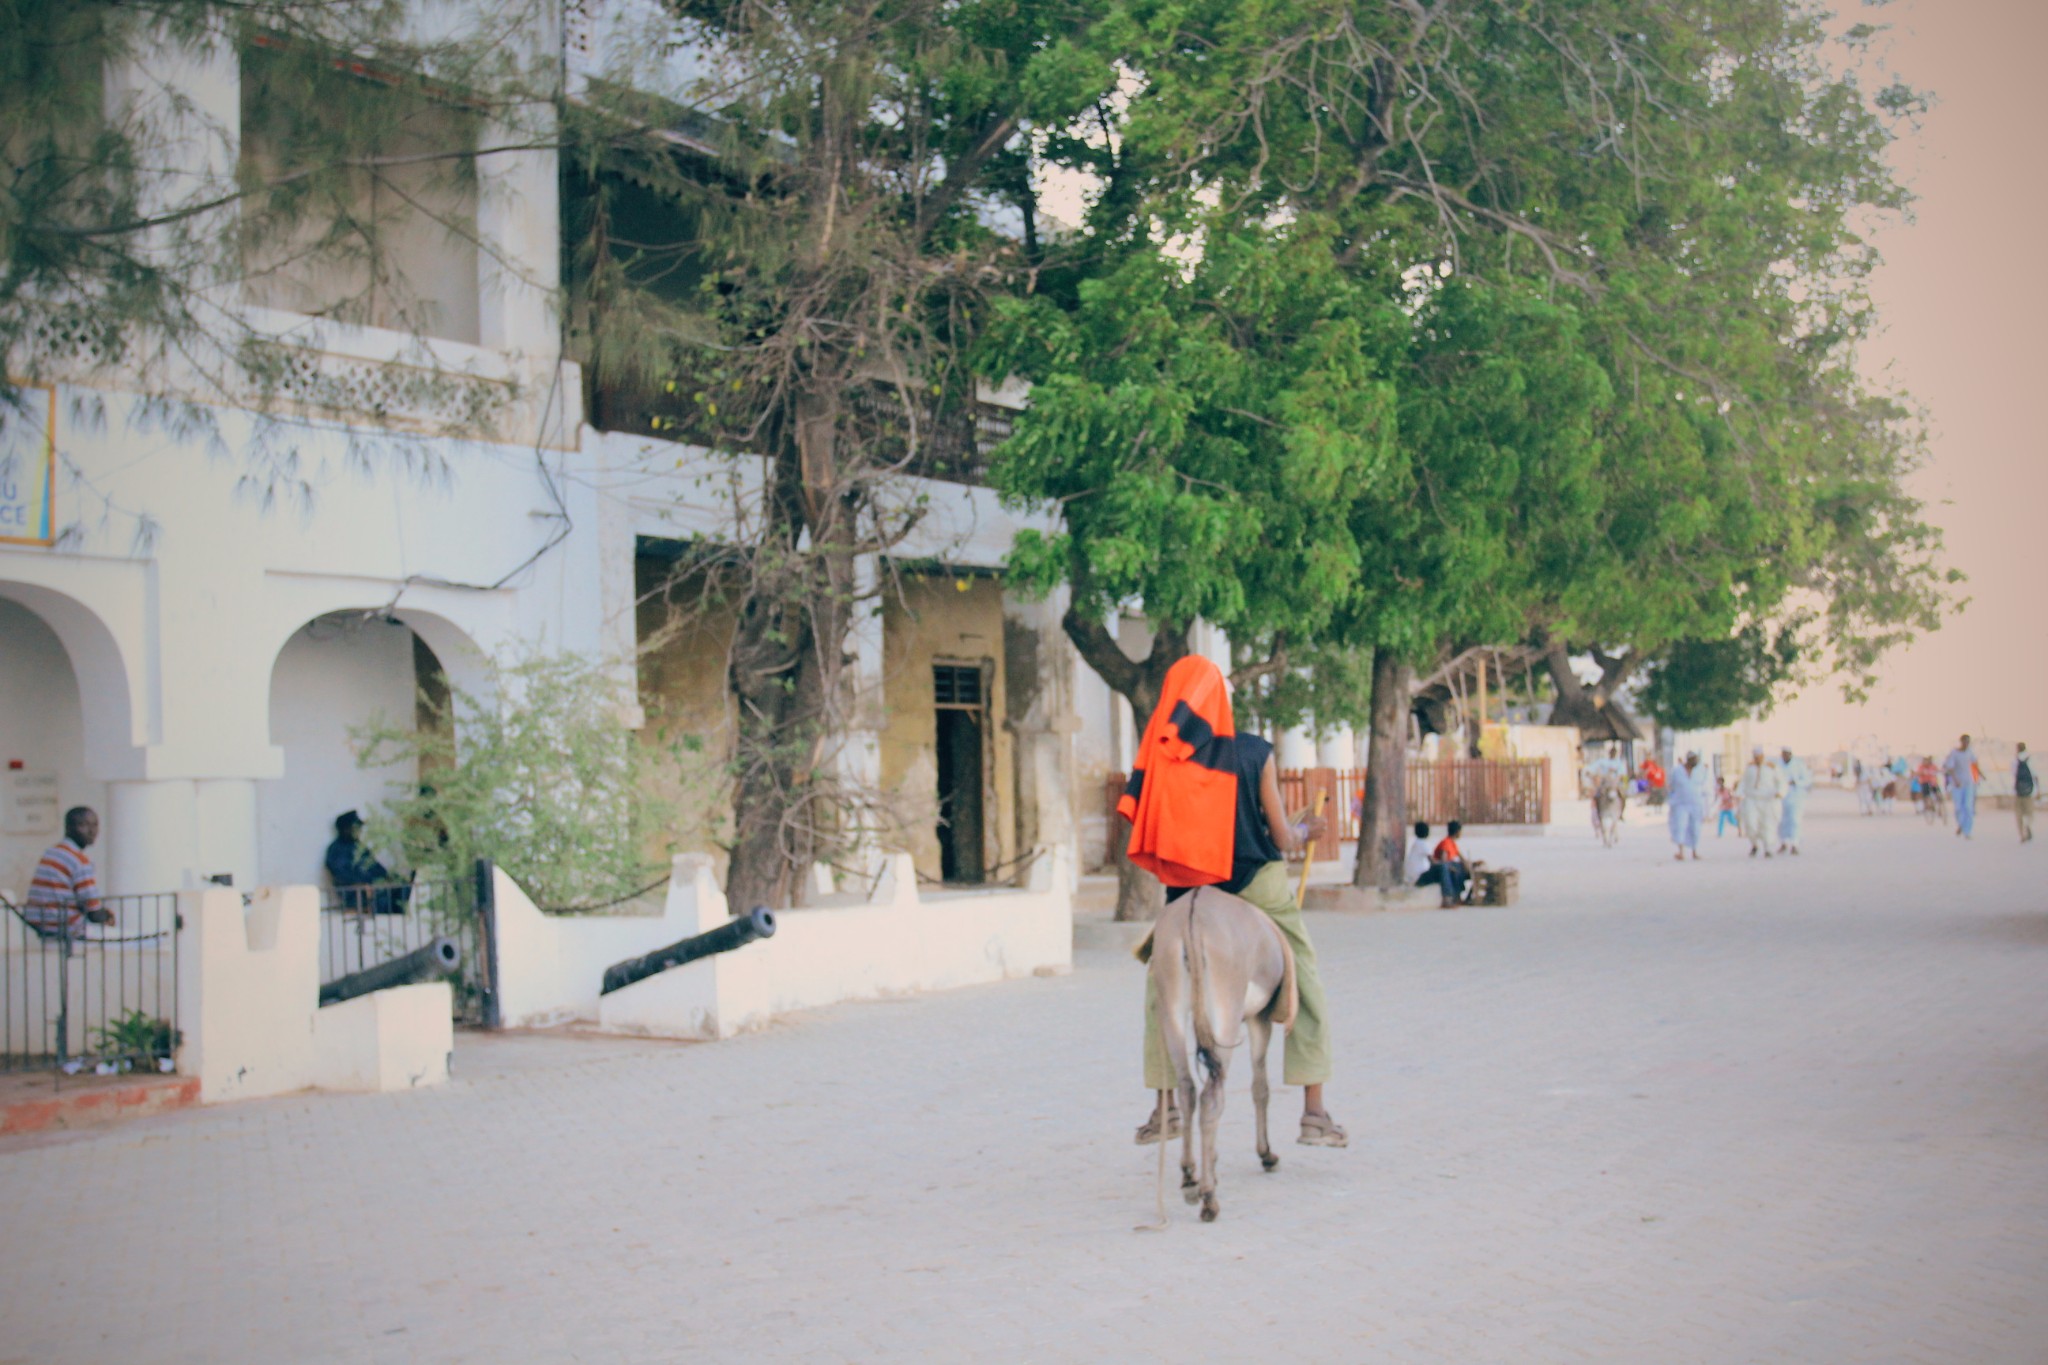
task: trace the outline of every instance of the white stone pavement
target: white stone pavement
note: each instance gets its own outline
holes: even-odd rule
[[[1354,1135],[1348,1152],[1282,1146],[1281,1170],[1261,1176],[1251,1149],[1247,1068],[1233,1075],[1219,1223],[1203,1227],[1176,1201],[1168,1234],[1133,1233],[1151,1214],[1153,1157],[1128,1139],[1148,1103],[1137,1079],[1138,968],[1110,953],[1084,953],[1073,975],[817,1012],[725,1044],[689,1045],[541,1035],[459,1039],[456,1081],[442,1090],[386,1096],[292,1098],[207,1109],[0,1149],[0,1362],[551,1362],[1201,1359],[1459,1362],[2045,1362],[2048,1348],[2048,848],[2017,847],[2008,815],[1988,811],[1973,845],[1904,816],[1864,821],[1823,793],[1804,858],[1751,863],[1723,839],[1700,866],[1671,865],[1657,827],[1637,824],[1613,852],[1582,836],[1498,841],[1476,852],[1523,868],[1524,904],[1512,910],[1313,916],[1342,1046],[1331,1102]]]

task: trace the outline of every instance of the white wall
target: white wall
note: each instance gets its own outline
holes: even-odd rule
[[[289,638],[274,665],[270,691],[271,740],[284,754],[284,777],[258,784],[260,880],[264,885],[319,884],[325,846],[334,837],[333,817],[353,807],[368,817],[371,809],[413,782],[417,773],[411,763],[367,771],[359,767],[349,732],[378,720],[410,730],[413,721],[416,690],[413,632],[403,625],[371,620],[340,623],[328,620],[310,623]]]
[[[1528,726],[1516,725],[1509,730],[1510,751],[1516,759],[1546,759],[1550,766],[1550,825],[1554,828],[1586,828],[1589,820],[1588,806],[1579,796],[1578,775],[1582,760],[1579,736],[1575,727]]]
[[[776,1014],[849,1000],[945,988],[1069,969],[1072,961],[1071,855],[1062,846],[1035,863],[1026,888],[920,895],[909,854],[887,854],[883,877],[871,897],[833,896],[823,904],[779,913],[774,938],[668,971],[605,997],[599,993],[605,967],[728,922],[728,910],[706,854],[678,854],[662,916],[545,916],[501,869],[496,878],[498,1001],[507,1027],[533,1027],[582,1019],[615,1031],[675,1037],[721,1037],[762,1025]]]
[[[686,1038],[722,1038],[767,1025],[778,1015],[850,1000],[878,998],[1070,970],[1073,932],[1068,855],[1062,848],[1036,864],[1024,889],[920,894],[909,854],[889,853],[882,881],[866,902],[801,908],[780,914],[776,935],[753,945],[675,968],[601,998],[597,1020],[608,1031]],[[726,903],[706,875],[699,875],[690,896],[702,929],[726,922]]]
[[[184,1038],[176,1059],[179,1073],[198,1078],[202,1102],[257,1098],[311,1088],[338,1090],[396,1090],[446,1082],[452,1045],[452,995],[447,982],[437,981],[390,989],[322,1009],[319,1005],[319,906],[315,887],[261,887],[245,906],[242,895],[232,890],[185,891],[177,899],[184,926],[177,964],[179,1023]]]
[[[37,615],[16,603],[0,597],[0,771],[12,760],[22,760],[24,771],[56,775],[61,809],[89,804],[102,813],[104,840],[119,833],[106,826],[106,786],[87,775],[81,703],[73,666],[59,638]],[[0,834],[0,890],[13,896],[25,890],[42,850],[62,832],[55,834]]]

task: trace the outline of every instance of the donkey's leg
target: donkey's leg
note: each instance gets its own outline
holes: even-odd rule
[[[1267,1056],[1272,1029],[1271,1020],[1262,1013],[1248,1017],[1246,1023],[1252,1070],[1252,1091],[1255,1113],[1257,1151],[1264,1169],[1269,1172],[1278,1166],[1279,1160],[1271,1150],[1268,1134],[1268,1108],[1270,1093],[1267,1064]]]
[[[1193,979],[1186,960],[1188,919],[1186,906],[1170,904],[1155,924],[1150,976],[1156,987],[1156,1020],[1172,1074],[1172,1093],[1178,1102],[1183,1138],[1181,1162],[1183,1192],[1189,1204],[1195,1202],[1196,1177],[1193,1150],[1193,1118],[1196,1095],[1191,1017],[1193,1006]],[[1163,1127],[1161,1131],[1162,1153],[1166,1139]],[[1159,1079],[1148,1075],[1148,1084]]]
[[[1217,1190],[1217,1133],[1224,1104],[1229,1055],[1229,1049],[1219,1047],[1214,1054],[1214,1067],[1203,1088],[1200,1099],[1200,1121],[1202,1145],[1200,1188],[1202,1222],[1214,1222],[1219,1212]]]

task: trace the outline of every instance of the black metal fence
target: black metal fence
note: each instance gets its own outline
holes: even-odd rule
[[[33,911],[0,900],[0,1071],[55,1069],[67,1074],[171,1071],[179,1041],[178,974],[179,923],[176,893],[102,897],[112,921],[100,925],[74,913]]]
[[[323,891],[319,976],[323,985],[406,955],[444,935],[457,941],[463,959],[458,974],[450,979],[456,1024],[487,1028],[497,1026],[493,980],[494,957],[491,929],[494,918],[487,871],[479,870],[476,888],[437,882],[398,883]]]

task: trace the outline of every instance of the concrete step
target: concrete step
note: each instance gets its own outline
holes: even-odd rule
[[[0,1137],[86,1127],[197,1105],[200,1087],[198,1077],[128,1075],[112,1077],[85,1076],[53,1078],[51,1073],[25,1073],[0,1078]]]

